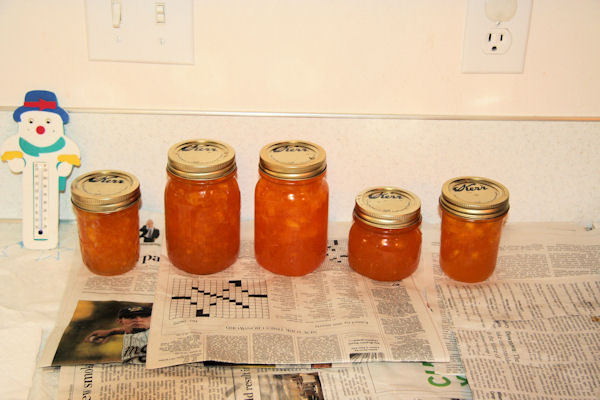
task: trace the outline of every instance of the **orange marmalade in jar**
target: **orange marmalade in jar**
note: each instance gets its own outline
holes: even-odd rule
[[[401,280],[408,277],[417,269],[420,258],[422,237],[420,229],[421,219],[421,203],[419,198],[412,193],[405,190],[393,187],[377,187],[364,190],[357,196],[353,216],[353,223],[349,233],[348,254],[348,261],[351,267],[357,272],[372,279],[383,281],[392,281]]]
[[[440,200],[441,218],[442,216],[441,233],[440,266],[449,277],[455,280],[465,282],[480,282],[486,280],[494,271],[496,263],[502,227],[509,208],[509,193],[506,187],[499,183],[489,179],[478,177],[458,177],[444,183]]]
[[[300,276],[309,273],[317,268],[325,258],[327,247],[327,233],[329,189],[326,179],[326,154],[323,148],[313,143],[302,141],[286,141],[268,144],[260,151],[259,178],[255,190],[255,254],[257,262],[266,269],[277,274],[292,276]]]
[[[237,181],[237,172],[234,149],[225,143],[212,140],[195,139],[181,142],[172,146],[168,153],[167,180],[164,197],[165,207],[165,224],[167,253],[172,264],[180,269],[193,274],[209,274],[223,270],[235,262],[238,255],[240,243],[240,193]]]
[[[140,193],[139,182],[136,177],[124,171],[106,170],[91,172],[80,176],[71,184],[71,198],[77,220],[80,245],[83,262],[93,273],[101,275],[116,275],[124,273],[132,269],[135,265],[139,257],[139,217],[138,212],[140,200]]]

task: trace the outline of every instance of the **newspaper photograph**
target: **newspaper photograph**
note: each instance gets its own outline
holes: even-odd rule
[[[80,300],[78,304],[72,318],[62,336],[53,360],[53,365],[118,362],[129,363],[145,363],[148,338],[152,308],[152,303],[138,303],[115,301],[92,301]],[[115,336],[122,336],[122,342],[111,339]]]
[[[140,212],[140,255],[136,266],[129,272],[116,276],[102,276],[94,274],[85,267],[81,258],[77,244],[70,276],[55,327],[49,336],[41,355],[39,365],[43,367],[52,366],[98,363],[145,363],[155,285],[158,275],[158,266],[161,251],[163,218],[162,214],[155,214]]]
[[[239,364],[302,364],[377,361],[420,361],[443,362],[449,359],[438,327],[434,321],[421,287],[417,287],[415,278],[411,277],[399,282],[380,282],[371,280],[353,271],[347,263],[347,239],[332,239],[329,243],[326,259],[316,271],[302,277],[288,277],[273,274],[258,265],[253,256],[253,245],[251,241],[242,241],[239,257],[236,263],[221,272],[205,276],[187,274],[171,264],[164,250],[161,259],[150,332],[147,362],[148,369],[194,362],[215,361]],[[433,286],[432,275],[428,286]]]

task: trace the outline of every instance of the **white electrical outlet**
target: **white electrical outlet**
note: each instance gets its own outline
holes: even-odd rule
[[[468,0],[463,48],[462,72],[469,73],[519,73],[523,72],[533,0]],[[490,12],[489,2],[494,4],[494,12]],[[508,12],[502,12],[503,5]]]
[[[488,35],[483,37],[482,44],[482,49],[484,53],[489,54],[504,54],[510,49],[512,44],[512,40],[510,32],[506,29],[495,29],[490,31]]]

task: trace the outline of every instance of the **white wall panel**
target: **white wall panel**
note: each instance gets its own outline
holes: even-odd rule
[[[464,74],[460,72],[466,1],[360,0],[252,0],[194,1],[195,65],[176,65],[88,61],[84,1],[0,0],[0,49],[2,56],[0,67],[0,107],[7,109],[20,105],[25,92],[31,89],[50,89],[58,94],[61,105],[72,110],[189,110],[193,111],[370,114],[469,117],[600,117],[600,78],[600,53],[597,41],[600,36],[600,2],[596,0],[534,0],[524,73],[520,74]]]

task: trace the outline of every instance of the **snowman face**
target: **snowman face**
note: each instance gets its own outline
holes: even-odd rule
[[[21,114],[21,121],[18,128],[19,135],[30,143],[39,147],[43,147],[51,145],[57,141],[60,137],[64,135],[64,127],[62,119],[59,115],[51,112],[41,111],[28,111]]]

